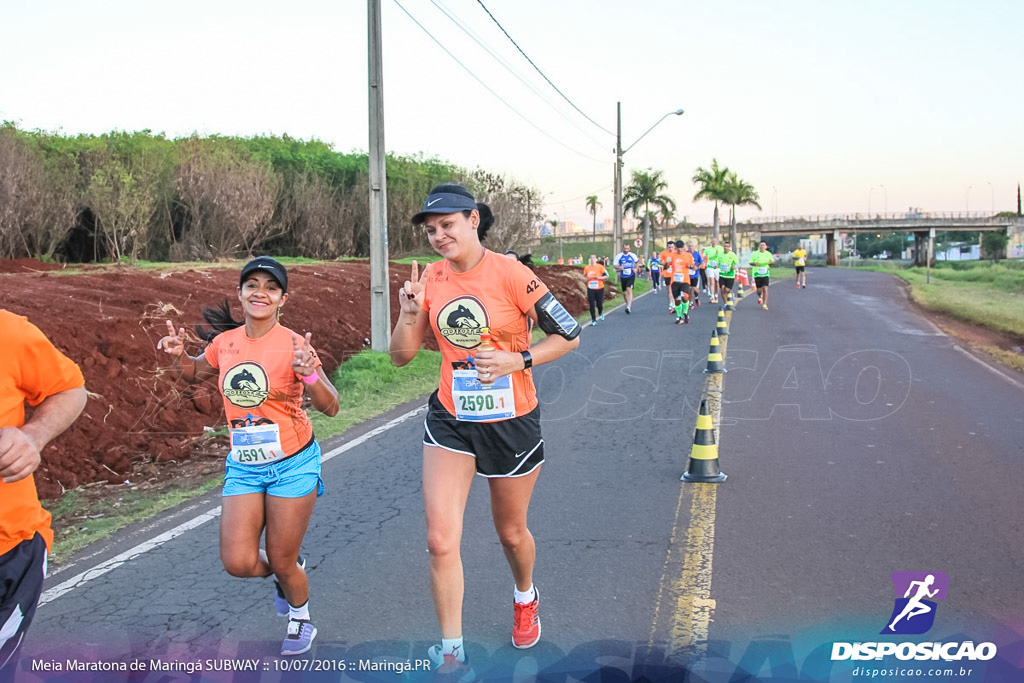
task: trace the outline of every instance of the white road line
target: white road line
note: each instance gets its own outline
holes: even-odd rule
[[[999,369],[992,366],[983,360],[978,358],[968,350],[954,343],[953,348],[991,372],[1005,380],[1017,388],[1024,390],[1024,385]]]
[[[91,580],[95,579],[120,566],[132,559],[170,540],[219,516],[222,508],[218,506],[213,510],[198,516],[170,530],[136,546],[69,579],[54,587],[43,592],[38,603],[40,607],[60,597]]]
[[[99,577],[137,557],[171,540],[220,516],[221,505],[197,516],[158,536],[139,544],[120,554],[84,571],[69,579],[43,592],[38,603],[42,606]],[[424,404],[366,433],[359,437],[337,447],[322,456],[322,463],[362,444],[371,439],[426,411],[427,406]]]

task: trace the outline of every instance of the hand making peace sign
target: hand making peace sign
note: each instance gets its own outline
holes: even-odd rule
[[[428,271],[425,267],[422,276],[419,274],[417,261],[412,260],[411,275],[410,279],[406,281],[403,287],[399,292],[399,300],[401,307],[402,313],[417,315],[422,309],[423,294]]]
[[[315,355],[310,345],[311,333],[307,332],[304,337],[294,334],[292,336],[293,355],[292,370],[297,374],[304,377],[308,377],[317,372],[315,365]]]
[[[158,342],[157,349],[162,349],[167,353],[179,357],[185,353],[185,343],[186,335],[184,326],[176,332],[171,320],[167,320],[168,335],[164,337]]]

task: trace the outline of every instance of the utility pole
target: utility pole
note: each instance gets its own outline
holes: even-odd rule
[[[622,251],[622,178],[622,161],[621,126],[621,102],[617,102],[616,161],[615,159],[614,192],[613,252],[615,256]]]
[[[383,89],[380,0],[368,0],[368,32],[369,140],[370,276],[371,304],[371,346],[374,351],[388,352],[390,344],[390,299],[388,265],[387,211],[383,105]]]

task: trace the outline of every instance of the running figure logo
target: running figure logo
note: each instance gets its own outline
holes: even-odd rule
[[[948,589],[949,579],[945,573],[937,571],[928,572],[893,572],[890,576],[893,583],[895,594],[894,608],[888,624],[881,634],[923,634],[933,626],[937,607],[935,600],[944,600]]]

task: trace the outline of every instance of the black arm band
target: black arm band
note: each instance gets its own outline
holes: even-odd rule
[[[524,370],[532,367],[533,363],[532,356],[529,351],[522,351],[520,353],[523,358],[524,362]]]
[[[567,340],[573,340],[579,335],[581,328],[579,324],[566,310],[550,292],[543,295],[535,305],[538,318],[538,325],[547,335],[558,334]]]

